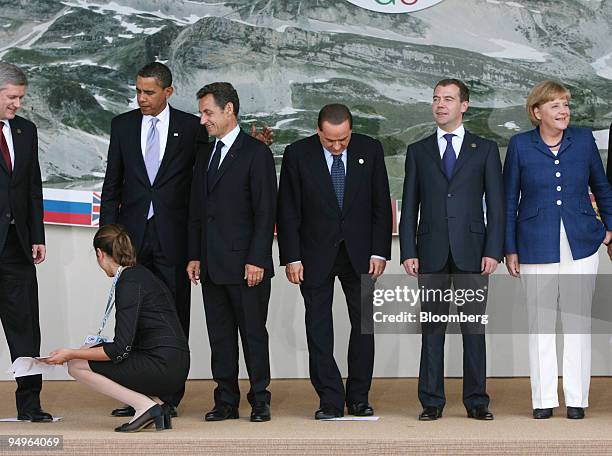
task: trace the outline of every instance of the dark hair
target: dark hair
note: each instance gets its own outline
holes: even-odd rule
[[[134,249],[128,233],[121,225],[114,224],[110,224],[99,228],[94,237],[93,242],[94,249],[100,249],[105,253],[111,256],[116,263],[121,266],[134,266],[136,263],[136,257]]]
[[[460,102],[469,102],[470,96],[470,92],[468,86],[460,80],[452,78],[444,79],[437,82],[436,86],[434,87],[434,91],[438,86],[445,87],[449,86],[454,85],[458,87],[460,92]]]
[[[317,124],[320,131],[322,128],[322,124],[326,121],[333,125],[339,125],[348,120],[350,128],[352,129],[353,123],[352,115],[349,109],[346,105],[340,104],[326,104],[320,111],[318,117]]]
[[[213,95],[216,105],[223,110],[228,103],[232,103],[233,107],[234,115],[238,117],[240,105],[238,94],[234,87],[229,82],[213,82],[215,83],[208,84],[203,87],[197,92],[196,96],[198,100],[210,94]]]
[[[169,68],[165,65],[159,62],[153,62],[148,64],[143,67],[138,71],[137,76],[145,78],[155,78],[160,87],[165,88],[172,86],[173,79],[172,78],[172,74]]]

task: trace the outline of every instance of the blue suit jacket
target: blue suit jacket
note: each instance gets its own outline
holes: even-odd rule
[[[509,144],[503,170],[507,210],[505,240],[505,250],[507,254],[518,253],[520,263],[529,264],[555,263],[560,261],[560,222],[562,218],[574,260],[588,257],[597,251],[607,231],[612,229],[612,189],[606,177],[601,159],[591,131],[586,129],[569,127],[565,132],[559,152],[556,157],[543,142],[537,129],[513,136]],[[589,187],[595,196],[603,223],[597,218],[589,197]]]

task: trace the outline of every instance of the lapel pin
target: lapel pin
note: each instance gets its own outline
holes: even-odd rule
[[[16,130],[17,134],[21,134],[21,129],[17,128],[19,129]]]
[[[476,148],[478,146],[474,143],[472,143],[471,146],[472,148]]]
[[[358,161],[359,164],[362,165],[364,164],[364,159],[360,158]]]
[[[173,135],[174,137],[178,137],[179,135],[179,133],[178,132],[174,132]]]

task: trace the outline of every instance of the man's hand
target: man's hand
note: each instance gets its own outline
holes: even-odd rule
[[[72,354],[72,349],[61,348],[55,350],[51,352],[48,358],[42,359],[40,361],[47,364],[52,365],[58,365],[63,364],[69,361],[75,357]]]
[[[612,240],[612,231],[607,231],[604,240],[601,242],[607,246],[609,245]]]
[[[287,264],[285,270],[286,276],[289,281],[294,284],[298,284],[298,285],[302,283],[304,279],[304,270],[303,265],[300,261],[295,263]]]
[[[612,244],[610,244],[609,246],[608,244],[607,251],[610,259],[612,262]]]
[[[386,260],[375,258],[370,258],[369,269],[368,273],[372,276],[372,279],[376,279],[383,274],[386,266]]]
[[[193,260],[188,263],[186,270],[188,275],[189,280],[194,284],[197,285],[199,284],[200,276],[200,261]]]
[[[45,259],[46,255],[46,249],[45,245],[39,244],[35,244],[33,245],[32,246],[32,256],[34,264],[38,264],[42,263]]]
[[[264,273],[264,269],[260,267],[246,263],[245,268],[245,272],[244,279],[247,280],[247,286],[252,287],[258,285],[263,279]]]
[[[481,275],[489,275],[493,273],[496,269],[498,265],[498,260],[488,257],[483,257],[481,261]]]
[[[516,277],[520,277],[520,270],[518,254],[507,254],[505,257],[506,266],[511,276]]]
[[[251,136],[255,138],[269,146],[273,143],[274,139],[273,136],[274,136],[272,128],[271,128],[264,124],[259,132],[254,122],[251,127]]]
[[[417,277],[419,270],[419,262],[418,258],[408,258],[410,259],[406,259],[403,263],[404,268],[407,274],[414,277]]]

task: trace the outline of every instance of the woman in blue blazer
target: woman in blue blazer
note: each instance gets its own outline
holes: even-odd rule
[[[544,81],[533,88],[527,100],[527,112],[536,129],[511,137],[503,170],[507,213],[505,241],[506,265],[512,276],[521,278],[526,293],[529,324],[529,346],[533,417],[537,419],[551,418],[553,407],[559,406],[557,394],[557,370],[555,324],[559,307],[564,331],[563,384],[568,418],[581,419],[588,404],[591,357],[590,319],[592,299],[599,260],[598,251],[601,244],[608,244],[612,238],[612,192],[591,130],[570,127],[570,92],[562,85],[552,81]],[[600,221],[590,201],[589,188],[594,195],[600,212]]]

